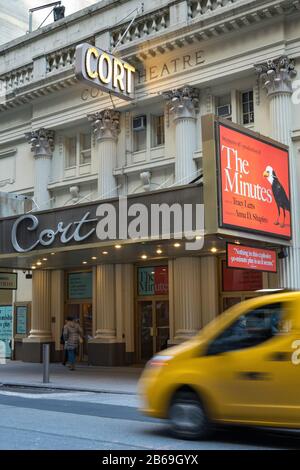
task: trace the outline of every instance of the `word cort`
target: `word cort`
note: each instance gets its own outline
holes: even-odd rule
[[[134,79],[135,67],[109,53],[85,43],[76,47],[76,62],[75,66],[76,72],[76,77],[80,80],[87,82],[105,91],[110,92],[126,100],[132,100],[134,97]]]

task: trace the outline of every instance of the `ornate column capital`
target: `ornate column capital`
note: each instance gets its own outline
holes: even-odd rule
[[[162,93],[163,97],[168,101],[169,110],[173,113],[174,119],[184,118],[188,117],[195,118],[199,110],[200,93],[199,89],[188,86],[183,87],[178,89],[175,89]]]
[[[104,109],[106,110],[87,115],[88,119],[91,123],[92,128],[94,133],[95,133],[98,140],[103,140],[108,139],[117,140],[118,136],[120,132],[120,112],[112,109]]]
[[[26,139],[31,146],[31,150],[34,154],[34,158],[45,157],[51,158],[54,150],[55,144],[54,139],[55,135],[54,131],[42,128],[38,130],[25,133]]]
[[[264,63],[255,65],[256,72],[263,86],[267,91],[268,96],[271,96],[275,94],[280,94],[284,93],[288,94],[292,94],[293,91],[292,86],[292,80],[296,77],[297,73],[295,69],[295,61],[291,59],[285,55],[273,60],[269,60]]]

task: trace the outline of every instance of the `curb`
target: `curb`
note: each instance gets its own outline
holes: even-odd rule
[[[50,382],[46,384],[40,383],[42,384],[35,384],[8,382],[0,382],[0,392],[2,387],[10,387],[34,389],[41,389],[66,391],[79,392],[85,392],[92,393],[105,394],[124,395],[135,396],[136,394],[135,392],[121,391],[112,390],[104,389],[99,389],[85,388],[65,386],[56,385]]]

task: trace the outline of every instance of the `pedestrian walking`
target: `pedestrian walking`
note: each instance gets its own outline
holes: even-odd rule
[[[67,320],[65,320],[65,323],[62,329],[61,334],[60,343],[63,347],[62,362],[62,364],[65,366],[67,364],[68,360],[68,355],[67,344],[64,337],[64,328],[67,324]]]
[[[67,353],[70,370],[75,370],[76,355],[76,351],[78,348],[81,340],[82,334],[82,329],[80,325],[74,321],[73,317],[68,316],[67,320],[67,324],[65,325],[63,334],[66,346]]]

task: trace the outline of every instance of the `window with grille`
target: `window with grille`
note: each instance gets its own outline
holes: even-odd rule
[[[165,139],[164,119],[164,115],[159,115],[157,116],[151,116],[152,132],[151,147],[157,147],[165,144]]]
[[[241,95],[242,117],[242,124],[249,124],[254,123],[254,111],[253,94],[253,90],[248,90],[250,91],[242,92]]]
[[[66,137],[65,140],[65,168],[72,168],[76,166],[76,148],[77,146],[76,141],[76,137]]]
[[[80,165],[89,164],[91,161],[91,135],[89,134],[80,134]]]
[[[69,137],[65,137],[64,142],[65,152],[65,169],[76,168],[74,167],[90,164],[91,162],[91,133],[81,133]]]

